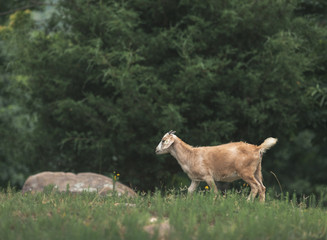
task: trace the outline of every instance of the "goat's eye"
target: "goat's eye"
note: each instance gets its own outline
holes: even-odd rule
[[[165,143],[165,140],[162,140],[162,143]]]

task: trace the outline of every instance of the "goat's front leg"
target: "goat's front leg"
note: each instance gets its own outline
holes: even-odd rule
[[[215,183],[215,179],[214,181],[213,177],[209,176],[205,178],[206,183],[210,186],[210,188],[214,190],[214,193],[218,194],[216,193],[218,193],[218,189]]]
[[[188,194],[192,194],[196,189],[198,186],[200,182],[198,181],[196,181],[192,180],[191,184],[188,189]]]

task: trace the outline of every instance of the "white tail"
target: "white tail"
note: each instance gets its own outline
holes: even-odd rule
[[[265,151],[269,149],[277,143],[278,139],[270,137],[266,139],[259,147],[261,149],[260,152],[262,153],[267,152]]]

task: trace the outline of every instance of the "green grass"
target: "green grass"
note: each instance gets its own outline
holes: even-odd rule
[[[0,193],[0,239],[7,240],[67,239],[71,240],[92,239],[158,239],[157,235],[151,236],[142,229],[148,224],[151,217],[157,217],[159,223],[168,220],[173,228],[166,239],[283,239],[327,239],[327,210],[321,207],[311,198],[297,202],[295,197],[291,199],[287,196],[280,198],[283,200],[274,199],[268,193],[266,203],[262,204],[257,201],[253,202],[246,202],[246,190],[242,193],[228,192],[225,196],[221,195],[217,197],[210,193],[197,193],[192,196],[188,196],[174,192],[163,195],[159,192],[133,198],[111,196],[103,197],[90,193],[77,194],[59,193],[49,191],[44,193],[22,195],[9,189],[5,192]],[[125,203],[134,204],[126,207]]]

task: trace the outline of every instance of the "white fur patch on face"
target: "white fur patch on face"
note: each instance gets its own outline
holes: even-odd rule
[[[163,154],[167,152],[164,150],[163,149],[162,141],[160,141],[160,142],[156,148],[156,149],[155,153],[158,154]]]
[[[160,141],[160,143],[158,145],[156,149],[158,150],[162,150],[162,141]]]

